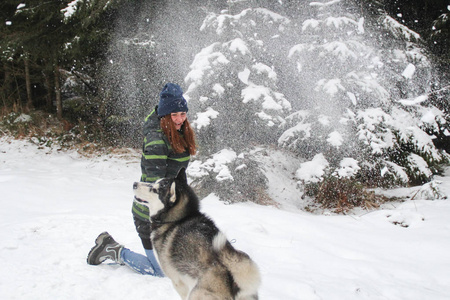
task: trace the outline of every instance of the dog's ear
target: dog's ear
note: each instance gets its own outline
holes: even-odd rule
[[[172,203],[175,203],[176,199],[176,185],[175,181],[173,182],[172,183],[170,189],[170,200],[168,200]]]
[[[187,183],[186,169],[185,168],[181,168],[178,173],[176,179],[181,181],[185,183]]]

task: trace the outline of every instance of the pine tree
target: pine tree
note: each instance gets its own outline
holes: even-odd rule
[[[26,90],[28,108],[43,106],[39,99],[35,99],[37,95],[41,96],[41,90],[45,88],[47,92],[46,101],[47,105],[52,103],[55,96],[58,119],[62,117],[64,90],[67,86],[64,82],[67,78],[74,77],[82,78],[83,84],[88,84],[89,78],[86,73],[95,71],[95,65],[105,49],[108,39],[108,17],[113,15],[113,10],[120,1],[48,1],[40,0],[18,4],[14,1],[5,0],[2,4],[2,12],[5,16],[7,27],[2,27],[0,43],[2,63],[5,68],[5,80],[11,81],[12,76],[16,79],[18,106],[23,102],[21,98],[22,90]],[[8,94],[12,84],[8,82],[4,90]],[[55,88],[59,85],[61,89]]]
[[[299,169],[297,178],[304,184],[316,184],[328,178],[359,181],[370,186],[414,184],[428,181],[437,171],[437,165],[447,159],[447,155],[438,151],[434,146],[429,131],[448,126],[443,111],[429,102],[428,95],[433,92],[431,83],[436,78],[427,55],[420,44],[421,36],[380,10],[369,17],[361,14],[359,7],[351,3],[310,1],[307,13],[290,19],[266,10],[246,9],[234,15],[226,13],[208,15],[201,28],[214,42],[197,54],[185,80],[190,85],[186,94],[196,115],[194,119],[202,151],[194,165],[195,174],[202,174],[193,182],[207,189],[213,181],[220,181],[219,186],[230,188],[222,178],[229,178],[230,182],[239,175],[240,165],[248,166],[252,159],[249,154],[254,146],[267,147],[277,140],[279,146],[299,156],[316,162],[320,160],[324,169],[320,178],[309,181]],[[274,99],[281,109],[267,109],[263,99]],[[258,165],[254,164],[252,170],[246,169],[247,174],[255,174],[254,178],[262,178]],[[214,161],[224,156],[223,147],[235,154],[222,158],[223,164],[213,165]]]
[[[434,147],[426,128],[438,126],[438,121],[445,122],[439,109],[427,102],[433,76],[430,63],[425,53],[419,45],[420,35],[380,11],[375,18],[379,28],[371,25],[367,31],[365,24],[366,19],[358,15],[357,11],[338,2],[319,3],[311,1],[311,5],[317,9],[315,16],[302,22],[303,42],[291,48],[289,56],[298,70],[298,83],[305,96],[297,106],[304,109],[287,117],[286,130],[279,140],[279,144],[311,159],[322,153],[328,162],[326,176],[339,176],[344,161],[350,158],[357,163],[352,173],[345,176],[357,178],[370,185],[419,183],[429,180],[436,171],[436,165],[447,158]]]
[[[185,78],[188,88],[186,95],[197,114],[193,121],[206,151],[214,152],[230,145],[229,141],[233,140],[233,147],[239,151],[246,148],[253,143],[272,143],[276,140],[277,128],[280,123],[284,121],[283,117],[291,108],[290,104],[279,90],[277,72],[274,59],[276,55],[271,48],[271,39],[276,40],[278,35],[283,33],[285,26],[289,23],[288,19],[265,9],[258,8],[244,10],[235,16],[227,13],[218,14],[212,13],[204,20],[201,30],[217,41],[204,48],[196,56],[191,66],[191,70]]]
[[[254,157],[247,152],[257,145],[270,145],[276,142],[279,125],[284,122],[283,118],[291,108],[290,103],[279,90],[276,63],[277,54],[274,45],[278,43],[278,36],[282,34],[289,22],[287,18],[262,8],[250,8],[233,15],[224,10],[221,14],[209,13],[200,30],[215,42],[204,48],[195,57],[185,81],[188,85],[186,96],[195,114],[193,122],[198,136],[200,153],[193,167],[199,170],[197,174],[203,174],[193,183],[202,191],[208,191],[210,187],[215,186],[217,195],[224,197],[225,201],[229,201],[227,194],[232,191],[234,199],[263,202],[269,198],[264,194],[267,181]],[[239,185],[232,185],[233,180],[239,180]]]

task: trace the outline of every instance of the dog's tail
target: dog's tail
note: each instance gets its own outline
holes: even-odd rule
[[[213,243],[213,248],[218,254],[222,263],[228,268],[238,288],[238,292],[235,299],[258,299],[258,289],[261,283],[261,279],[258,266],[256,264],[247,254],[241,251],[234,249],[223,233],[219,232],[214,238]]]

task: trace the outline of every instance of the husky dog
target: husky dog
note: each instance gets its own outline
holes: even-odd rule
[[[175,178],[164,178],[152,183],[136,182],[133,187],[136,201],[149,207],[152,226],[151,240],[161,266],[166,276],[170,278],[175,288],[182,299],[199,300],[217,299],[224,300],[232,299],[249,300],[259,299],[257,291],[261,281],[258,267],[247,254],[234,248],[211,219],[199,211],[199,201],[196,195],[187,183],[185,171],[183,168]]]

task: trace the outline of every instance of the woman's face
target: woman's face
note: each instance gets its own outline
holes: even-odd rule
[[[175,113],[171,113],[171,118],[174,123],[177,130],[181,130],[180,129],[187,117],[187,113],[185,112],[177,112]]]

